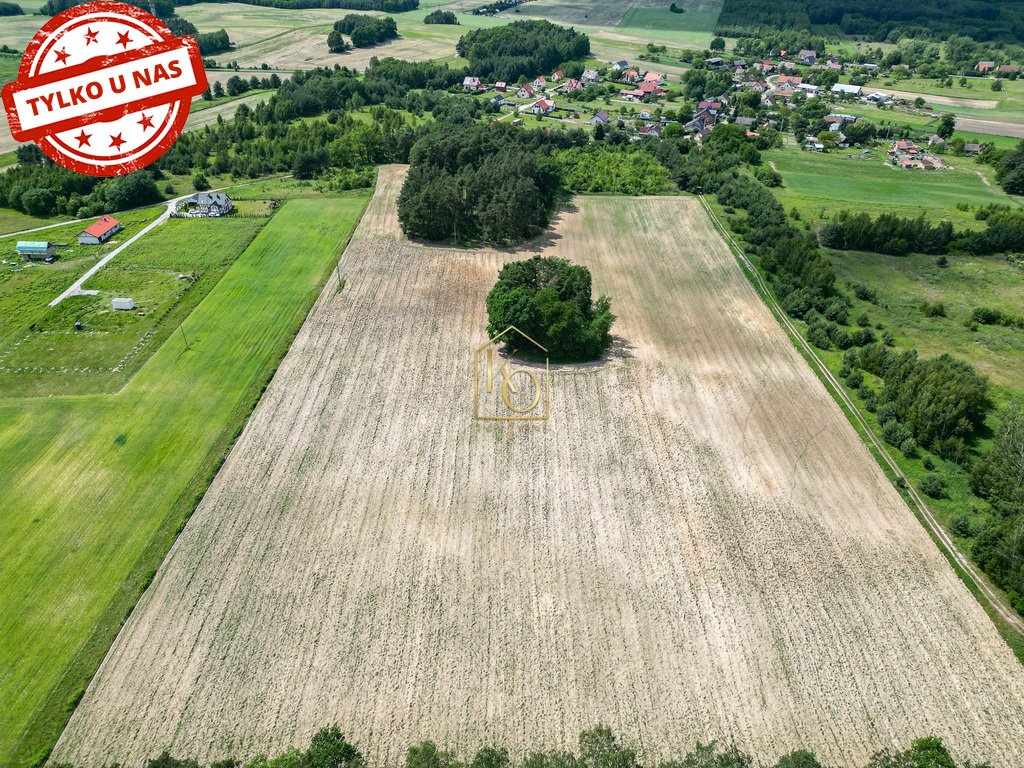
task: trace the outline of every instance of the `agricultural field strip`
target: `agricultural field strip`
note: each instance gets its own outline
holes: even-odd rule
[[[324,723],[338,722],[376,765],[399,763],[406,746],[428,737],[465,754],[486,742],[524,748],[569,747],[582,727],[605,721],[652,759],[678,754],[698,740],[730,739],[765,761],[802,745],[836,766],[863,763],[872,751],[926,733],[940,735],[958,755],[1008,768],[1024,762],[1024,670],[865,448],[853,427],[783,332],[694,198],[577,198],[546,238],[518,252],[423,248],[400,237],[394,206],[404,171],[385,167],[375,197],[338,268],[346,287],[327,286],[231,454],[101,666],[53,754],[58,761],[135,763],[165,748],[201,759],[271,753],[302,742]],[[606,368],[556,370],[552,420],[537,430],[489,429],[471,421],[472,350],[482,339],[484,297],[502,263],[538,252],[566,256],[592,268],[598,289],[613,295],[624,355]]]
[[[843,401],[849,414],[853,415],[879,455],[897,478],[902,478],[906,484],[905,489],[913,502],[923,522],[958,566],[966,572],[976,587],[982,592],[992,609],[1017,632],[1024,634],[1024,619],[1011,607],[1006,604],[1005,598],[994,590],[986,578],[979,574],[972,562],[956,545],[944,528],[935,518],[927,504],[890,455],[888,450],[861,414],[857,406],[821,359],[779,305],[767,283],[703,197],[701,197],[705,210],[715,222],[720,233],[726,237],[735,254],[742,262],[746,272],[756,280],[763,296],[767,297],[777,318],[784,324],[792,339],[797,343],[804,354],[813,360],[816,370],[827,380],[830,391]]]
[[[212,450],[226,443],[243,421],[247,396],[254,402],[259,391],[251,388],[301,321],[361,212],[364,197],[354,196],[342,199],[290,200],[280,209],[183,325],[192,346],[187,351],[177,337],[162,345],[124,389],[112,396],[11,398],[0,399],[0,506],[5,510],[0,541],[0,763],[6,765],[17,754],[26,761],[42,746],[35,719],[42,711],[49,721],[65,716],[67,701],[85,681],[74,677],[52,703],[48,698],[95,630],[115,632],[122,613],[110,629],[98,626],[112,600],[117,606],[127,578],[155,536],[184,517],[196,491],[204,488]],[[300,236],[313,239],[300,253],[292,247]],[[21,743],[31,731],[32,743]]]

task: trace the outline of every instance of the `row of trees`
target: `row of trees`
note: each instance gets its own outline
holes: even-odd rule
[[[1006,153],[996,164],[996,179],[1007,194],[1016,195],[1024,195],[1024,139],[1014,149]]]
[[[24,12],[21,6],[17,4],[9,2],[0,2],[0,16],[7,16],[22,15]]]
[[[828,248],[868,251],[905,257],[909,253],[943,254],[951,252],[964,252],[977,255],[1024,251],[1024,211],[1006,206],[997,206],[984,209],[985,230],[956,232],[948,220],[932,225],[922,215],[914,220],[890,214],[882,214],[873,219],[866,213],[853,214],[841,210],[835,218],[823,225],[820,232],[820,243]]]
[[[607,726],[599,726],[581,733],[576,751],[531,751],[524,760],[514,761],[505,748],[482,747],[471,759],[463,761],[428,741],[408,748],[403,768],[643,768],[635,749],[621,742]],[[367,762],[357,747],[346,740],[337,725],[314,733],[307,750],[291,749],[275,757],[259,756],[244,764],[234,759],[221,760],[210,768],[365,768]],[[769,766],[755,761],[735,746],[724,746],[713,743],[698,745],[688,753],[650,768],[753,768],[756,764],[769,768],[824,768],[811,751],[801,749],[788,753]],[[939,738],[924,737],[916,740],[905,750],[885,749],[876,753],[863,768],[986,768],[984,764],[957,763]],[[145,768],[201,768],[195,760],[174,758],[166,752],[146,763]],[[67,764],[53,764],[53,768],[75,768]]]
[[[552,71],[562,63],[587,58],[590,54],[590,40],[585,34],[542,20],[515,21],[507,25],[471,31],[458,40],[456,48],[459,55],[468,60],[468,71],[477,76],[491,80],[513,82],[524,76],[531,77]]]

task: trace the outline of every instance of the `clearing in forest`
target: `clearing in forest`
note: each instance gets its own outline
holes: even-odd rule
[[[429,738],[464,755],[487,743],[523,750],[572,746],[582,728],[605,722],[650,759],[681,755],[699,740],[732,740],[764,761],[804,746],[834,766],[861,765],[874,750],[930,733],[944,738],[957,756],[1008,768],[1024,764],[1024,671],[750,286],[693,197],[577,198],[542,239],[517,252],[427,248],[402,238],[394,210],[404,171],[390,167],[338,268],[346,284],[327,286],[230,456],[108,655],[54,752],[53,759],[86,765],[135,764],[165,749],[205,761],[230,755],[242,758],[305,743],[317,728],[335,721],[376,765],[399,763],[408,745]],[[502,263],[540,252],[568,257],[592,268],[597,289],[613,296],[619,342],[606,363],[554,370],[550,422],[513,431],[472,421],[472,352],[484,339],[484,299]]]

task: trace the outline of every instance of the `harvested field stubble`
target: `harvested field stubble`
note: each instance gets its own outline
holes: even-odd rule
[[[864,448],[849,424],[756,296],[693,198],[579,198],[533,250],[514,253],[435,249],[409,244],[398,232],[394,207],[403,172],[392,167],[381,172],[378,192],[340,266],[346,288],[327,287],[218,477],[116,642],[55,750],[54,759],[90,765],[135,763],[166,748],[204,760],[274,751],[306,741],[321,724],[335,722],[378,764],[399,764],[407,745],[429,738],[467,754],[487,742],[522,749],[572,746],[581,728],[605,721],[650,759],[681,755],[698,740],[728,739],[765,761],[802,746],[839,767],[863,763],[874,750],[926,734],[942,736],[958,755],[1005,768],[1024,764],[1024,671]],[[545,426],[513,433],[471,421],[471,350],[483,340],[484,298],[503,262],[540,250],[590,265],[597,289],[613,296],[626,351],[603,366],[557,371],[553,385],[553,417]]]

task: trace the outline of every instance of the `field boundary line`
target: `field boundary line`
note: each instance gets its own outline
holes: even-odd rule
[[[878,454],[898,480],[903,482],[903,489],[916,507],[917,516],[939,546],[940,551],[971,579],[975,591],[984,595],[993,610],[1015,631],[1024,635],[1024,621],[982,577],[934,516],[915,488],[889,454],[855,404],[778,303],[767,282],[720,220],[702,193],[699,198],[703,207],[738,259],[743,269],[756,283],[765,302],[790,335],[805,358],[812,361],[820,378],[826,382],[835,399],[839,399],[867,437]]]

